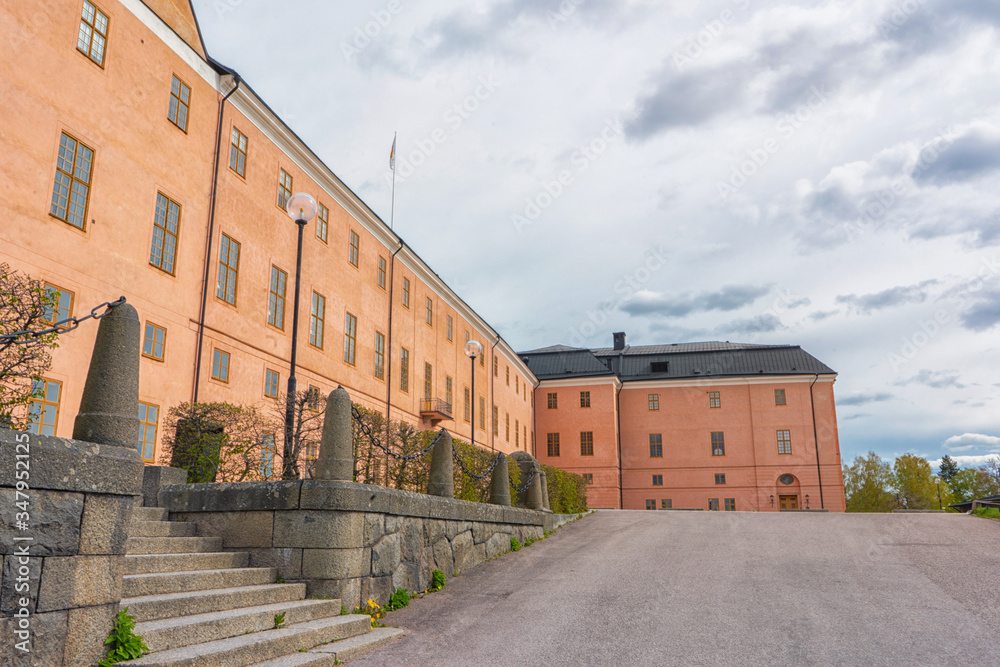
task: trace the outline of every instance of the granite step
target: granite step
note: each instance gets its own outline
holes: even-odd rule
[[[164,508],[152,507],[133,507],[132,521],[164,521],[168,520],[169,514],[168,510]]]
[[[249,554],[245,552],[210,552],[208,553],[149,554],[134,554],[125,556],[126,575],[162,573],[186,571],[185,572],[243,567],[247,566],[249,562]]]
[[[222,538],[218,537],[129,537],[126,544],[126,553],[130,555],[135,554],[154,554],[210,552],[217,552],[222,550]]]
[[[129,663],[129,667],[243,667],[293,654],[303,648],[308,649],[318,645],[366,633],[370,630],[370,617],[366,615],[345,615],[299,623],[284,628],[267,630],[148,654]]]
[[[159,521],[133,520],[130,525],[129,532],[129,537],[185,537],[197,535],[197,525],[193,522]]]
[[[249,667],[299,667],[306,664],[310,667],[326,667],[341,664],[335,655],[315,653],[310,651],[304,652],[299,651],[295,653],[276,658],[262,662],[254,663]]]
[[[164,594],[240,587],[274,583],[278,569],[269,567],[254,568],[244,567],[223,569],[127,575],[123,579],[125,597],[135,597]]]
[[[259,606],[283,602],[302,600],[305,596],[306,584],[267,584],[233,588],[132,597],[121,600],[120,608],[128,608],[128,613],[140,622],[219,611],[243,607]]]
[[[178,617],[138,623],[134,631],[141,636],[151,652],[162,651],[242,635],[247,633],[273,629],[276,615],[285,613],[284,622],[287,626],[299,623],[340,615],[341,600],[325,600],[299,600]]]
[[[373,628],[367,633],[313,648],[310,652],[323,655],[331,656],[335,661],[340,663],[357,657],[386,644],[405,635],[403,630],[390,627]],[[277,667],[264,662],[270,667]]]

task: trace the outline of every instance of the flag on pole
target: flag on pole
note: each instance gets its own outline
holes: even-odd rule
[[[395,154],[396,138],[394,134],[394,139],[392,145],[391,152],[390,150],[389,165],[391,170],[394,170],[395,160]]]

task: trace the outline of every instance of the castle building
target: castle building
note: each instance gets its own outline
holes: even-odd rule
[[[342,384],[358,404],[421,428],[446,427],[459,437],[480,444],[504,451],[528,448],[534,375],[497,332],[467,304],[284,123],[237,73],[209,57],[189,0],[57,0],[47,3],[3,3],[0,14],[4,37],[0,62],[3,174],[0,183],[0,261],[43,282],[60,300],[52,320],[89,314],[91,308],[123,295],[139,312],[143,332],[138,449],[147,462],[158,462],[164,416],[170,407],[188,401],[262,405],[284,393],[290,366],[298,230],[284,208],[292,193],[307,192],[318,201],[318,215],[307,224],[303,246],[297,369],[298,387],[322,396]],[[35,432],[70,437],[97,327],[92,321],[62,335],[32,411]],[[473,364],[463,350],[467,340],[480,341],[485,351]]]
[[[520,353],[540,382],[535,389],[536,455],[540,461],[583,476],[589,484],[588,501],[591,507],[634,509],[688,509],[744,511],[773,511],[792,509],[846,510],[833,388],[837,373],[798,346],[760,345],[714,342],[630,347],[625,344],[625,333],[616,333],[612,348],[584,349],[559,345]]]

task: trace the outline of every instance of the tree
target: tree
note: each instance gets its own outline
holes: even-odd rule
[[[952,503],[966,502],[975,499],[1000,495],[1000,483],[987,472],[979,468],[961,469],[953,478],[950,487],[953,496]]]
[[[281,479],[290,480],[302,478],[302,471],[298,468],[301,460],[306,467],[306,477],[311,478],[315,461],[318,455],[326,409],[326,399],[315,389],[308,389],[304,391],[296,391],[293,406],[293,426],[291,442],[283,445],[281,460]],[[272,417],[278,424],[277,430],[284,434],[285,412],[287,408],[286,396],[284,394],[273,401],[271,408]]]
[[[938,509],[939,503],[936,482],[932,475],[930,465],[927,460],[912,454],[904,454],[896,459],[893,466],[893,485],[903,503],[904,507],[908,509]]]
[[[858,456],[851,465],[844,467],[844,479],[848,512],[887,512],[892,510],[895,505],[895,500],[889,490],[893,483],[893,474],[891,466],[880,458],[874,451],[870,451],[867,457]]]
[[[188,482],[230,482],[274,479],[274,462],[275,422],[257,408],[223,403],[183,403],[170,409],[165,421],[160,460],[163,465],[172,465],[188,470]]]
[[[944,481],[950,485],[953,478],[959,471],[959,467],[955,460],[948,455],[945,455],[942,459],[939,468],[939,475],[943,481]]]
[[[979,470],[987,474],[1000,485],[1000,457],[993,456],[987,459],[985,463],[979,467]]]
[[[34,384],[51,366],[50,349],[57,347],[57,332],[36,337],[2,338],[15,332],[43,330],[55,319],[53,313],[58,301],[58,293],[47,290],[44,284],[12,269],[5,263],[0,265],[0,425],[5,424],[22,429],[27,423],[27,411],[23,409],[30,401],[35,390]]]

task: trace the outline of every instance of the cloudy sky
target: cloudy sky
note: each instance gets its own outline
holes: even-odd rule
[[[632,345],[711,340],[798,344],[836,370],[842,455],[846,463],[871,449],[888,459],[908,451],[935,460],[948,453],[966,465],[1000,450],[1000,358],[997,340],[1000,306],[1000,7],[994,0],[663,0],[356,0],[350,3],[311,1],[193,0],[210,55],[237,70],[333,170],[387,221],[390,216],[389,147],[398,131],[394,229],[518,350],[552,345],[610,346],[612,331],[626,331]]]

